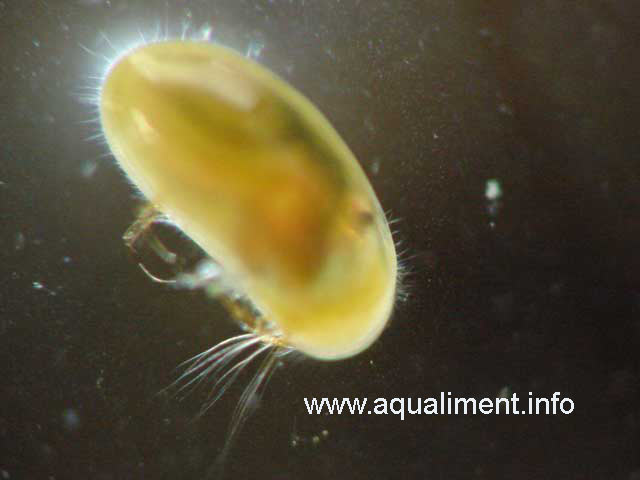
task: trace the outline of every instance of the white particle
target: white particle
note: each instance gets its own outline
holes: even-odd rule
[[[499,181],[496,179],[490,179],[486,181],[485,192],[485,197],[489,200],[495,200],[499,199],[502,195],[502,190]]]

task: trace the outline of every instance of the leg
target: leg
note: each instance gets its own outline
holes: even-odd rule
[[[164,218],[163,214],[155,208],[154,204],[148,203],[141,209],[137,218],[124,234],[123,237],[125,244],[131,251],[136,252],[135,246],[141,236],[146,235],[152,224]],[[175,264],[177,257],[175,253],[169,251],[161,241],[156,236],[152,235],[148,239],[148,244],[155,253],[164,261],[169,264]]]
[[[157,210],[153,204],[147,202],[141,209],[136,219],[124,233],[123,238],[125,244],[130,250],[135,251],[135,245],[141,235],[145,234],[149,227],[156,221],[162,217],[162,213]]]

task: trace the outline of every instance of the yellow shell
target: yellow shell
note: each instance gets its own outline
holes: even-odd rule
[[[332,361],[359,353],[377,339],[390,317],[395,297],[397,266],[396,254],[386,218],[365,175],[351,151],[320,112],[310,102],[287,83],[258,64],[222,46],[192,41],[168,41],[143,45],[123,55],[108,71],[100,92],[100,116],[105,136],[120,166],[151,203],[220,264],[238,292],[244,293],[267,320],[279,342],[316,358]]]

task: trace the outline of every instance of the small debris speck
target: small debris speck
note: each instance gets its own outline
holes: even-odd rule
[[[52,296],[56,296],[56,292],[46,287],[45,285],[38,281],[33,281],[32,285],[35,290],[39,290],[47,293]]]
[[[14,243],[14,247],[16,251],[19,251],[23,249],[25,245],[25,240],[26,240],[24,235],[22,232],[18,232],[15,237]]]
[[[96,171],[98,166],[97,162],[93,161],[87,161],[82,165],[81,172],[82,176],[86,178],[90,178],[94,175]]]
[[[508,386],[503,386],[498,393],[498,398],[508,398],[510,397],[512,392],[510,387]]]
[[[499,199],[502,195],[502,191],[501,186],[499,181],[495,179],[490,179],[486,181],[485,190],[485,197],[489,200],[495,200]]]
[[[248,46],[247,48],[246,55],[248,58],[254,59],[258,59],[260,56],[264,48],[264,44],[262,42],[256,41],[251,41]]]
[[[372,174],[376,175],[379,173],[380,167],[380,161],[377,159],[375,159],[371,165],[371,170]]]
[[[64,410],[62,414],[62,418],[64,426],[68,431],[72,431],[77,429],[80,425],[80,418],[77,412],[74,409],[71,408]]]
[[[514,113],[513,112],[512,108],[508,105],[504,103],[500,103],[498,107],[498,111],[502,114],[508,115],[512,115]]]
[[[201,27],[200,31],[200,35],[203,40],[211,40],[213,30],[210,24],[206,23]]]

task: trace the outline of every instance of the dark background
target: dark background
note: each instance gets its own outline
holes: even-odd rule
[[[238,331],[221,308],[198,292],[175,291],[148,281],[127,253],[120,236],[133,218],[138,200],[100,142],[86,139],[96,132],[92,109],[78,100],[113,53],[101,33],[121,49],[142,31],[151,37],[158,25],[178,35],[185,21],[193,32],[210,23],[214,38],[244,51],[250,45],[265,45],[258,59],[304,92],[327,114],[360,159],[385,208],[390,209],[407,251],[409,299],[399,304],[390,327],[373,347],[355,358],[336,363],[288,362],[277,371],[258,409],[241,432],[227,466],[228,478],[304,479],[640,479],[640,186],[639,3],[625,0],[540,1],[222,0],[166,2],[111,0],[45,1],[1,0],[0,13],[0,479],[75,479],[202,478],[222,446],[233,409],[248,374],[202,419],[195,421],[204,392],[182,402],[155,395],[175,378],[176,364]],[[501,391],[550,397],[556,390],[576,403],[572,415],[540,416],[356,416],[309,416],[302,397],[429,397],[443,391],[459,396],[496,397]],[[495,202],[484,196],[489,179],[499,180],[503,196]]]

